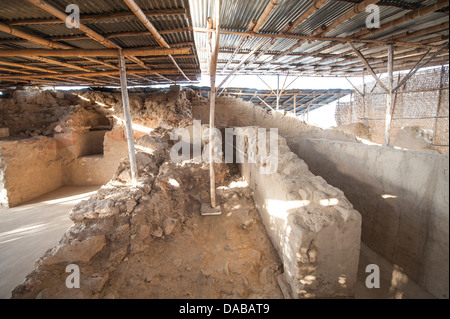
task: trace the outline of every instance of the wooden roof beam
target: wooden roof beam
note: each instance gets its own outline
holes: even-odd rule
[[[9,57],[15,56],[18,57],[46,56],[57,57],[118,57],[118,50],[114,49],[96,49],[92,50],[88,49],[69,49],[59,50],[37,49],[0,49],[0,56]],[[166,57],[173,54],[179,55],[190,54],[192,53],[192,48],[175,48],[171,49],[159,48],[137,48],[123,49],[123,54],[126,56],[162,56]]]
[[[372,29],[370,30],[364,29],[352,35],[352,37],[362,38],[382,32],[388,29],[392,28],[409,21],[432,13],[436,11],[449,6],[449,0],[438,0],[438,1],[430,5],[412,11],[406,14],[401,17],[391,21],[383,24],[378,28]]]
[[[292,22],[288,23],[289,24],[285,26],[281,32],[282,33],[290,33],[294,31],[298,26],[308,19],[311,15],[317,11],[326,4],[328,0],[315,0],[313,4],[296,20]]]
[[[57,43],[51,41],[22,31],[5,24],[0,22],[0,31],[10,34],[14,36],[19,37],[33,43],[37,44],[53,49],[67,49],[72,47],[69,47],[69,46]]]
[[[382,88],[388,93],[389,91],[387,88],[381,81],[372,68],[366,59],[356,48],[353,43],[349,42],[349,44],[352,48],[355,53],[361,60],[366,67],[369,72]]]
[[[61,11],[43,0],[25,0],[32,4],[63,21],[66,21],[68,16],[65,12]],[[119,49],[120,47],[114,43],[104,37],[83,24],[79,23],[78,29],[88,35],[89,37],[105,46],[110,48]]]
[[[92,76],[98,76],[96,77],[111,75],[120,75],[118,70],[113,71],[88,72],[76,72],[60,74],[39,74],[27,75],[26,77],[22,77],[23,79],[44,78],[62,78],[67,77]],[[159,70],[129,70],[126,72],[130,74],[147,75],[156,75],[157,73],[169,75],[174,75],[178,74],[178,71],[174,69],[163,69]],[[11,76],[0,75],[0,80],[9,78]]]
[[[158,31],[148,19],[145,14],[134,0],[124,0],[125,3],[151,33],[160,46],[164,48],[170,48],[170,45],[166,42],[162,36]],[[190,81],[192,80],[188,77],[177,63],[175,59],[172,55],[169,55],[170,60],[172,61],[175,66],[183,76],[186,80]]]
[[[116,49],[121,49],[121,47],[116,44],[103,36],[99,34],[85,25],[79,22],[78,29],[83,32],[92,39],[105,46],[109,48]],[[48,13],[53,15],[63,21],[67,22],[68,18],[67,14],[61,11],[43,0],[27,0],[27,1],[45,11]],[[134,61],[139,60],[134,57],[133,59]]]
[[[363,39],[358,38],[354,37],[335,37],[313,36],[309,36],[290,34],[266,34],[225,30],[221,29],[221,34],[228,34],[244,36],[250,35],[250,36],[266,38],[280,38],[291,39],[306,40],[329,41],[334,41],[337,43],[346,43],[350,41],[354,43],[375,44],[382,45],[386,45],[393,44],[397,46],[414,47],[425,47],[429,48],[433,46],[425,45],[419,42],[411,42],[395,41],[385,40]],[[194,28],[194,31],[199,32],[209,32],[205,29],[199,28]]]
[[[269,0],[269,1],[265,9],[261,15],[256,21],[252,21],[247,29],[247,32],[253,32],[257,33],[268,19],[275,8],[278,4],[280,0]],[[247,40],[251,38],[251,36],[245,36],[241,38],[241,39],[233,53],[229,59],[227,63],[222,70],[222,73],[226,71],[226,70],[232,62],[234,58],[240,50],[242,46]],[[274,39],[269,47],[265,50],[268,51],[273,44],[278,40]]]
[[[24,69],[50,73],[57,74],[58,72],[50,70],[49,69],[36,67],[25,65],[21,63],[14,63],[10,62],[0,61],[0,65],[10,66],[15,67],[24,68]]]
[[[269,1],[263,12],[256,22],[254,26],[251,31],[255,32],[259,32],[259,31],[266,22],[277,5],[279,4],[280,0],[269,0]]]
[[[321,35],[325,35],[334,29],[345,23],[350,20],[354,17],[361,13],[365,11],[366,8],[370,5],[372,5],[377,3],[381,0],[365,0],[360,3],[356,5],[348,11],[340,16],[336,19],[329,25],[324,28],[319,28],[312,32],[312,35],[316,36]]]
[[[86,22],[104,20],[108,20],[114,18],[128,18],[136,16],[128,11],[124,12],[115,12],[103,14],[81,15],[79,20],[82,22]],[[28,25],[51,24],[60,24],[65,22],[58,19],[23,19],[25,20],[7,21],[1,21],[10,25]],[[178,15],[183,15],[187,14],[187,10],[183,8],[177,9],[155,10],[144,11],[145,15],[151,17],[159,16]]]

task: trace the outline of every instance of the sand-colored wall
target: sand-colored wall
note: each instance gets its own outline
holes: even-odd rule
[[[321,139],[306,139],[298,138],[288,138],[288,143],[293,151],[306,162],[313,173],[322,176],[332,185],[341,189],[363,217],[362,239],[365,244],[391,262],[401,267],[406,274],[435,296],[441,298],[449,298],[449,161],[448,156],[422,152],[406,151],[383,147]]]
[[[99,155],[83,156],[76,158],[65,167],[64,184],[69,185],[103,185],[109,182],[113,176],[121,159],[128,155],[128,151],[124,128],[123,126],[118,125],[104,135],[103,148],[103,154]]]
[[[0,200],[0,205],[13,207],[58,188],[62,185],[62,172],[61,161],[58,156],[57,151],[57,144],[55,140],[51,138],[41,137],[37,137],[24,140],[8,141],[0,141],[0,176],[1,195]]]
[[[217,98],[215,113],[215,120],[216,126],[227,127],[231,128],[236,126],[240,127],[251,126],[256,126],[264,128],[277,128],[280,135],[284,137],[292,135],[309,137],[324,138],[357,142],[354,135],[334,130],[324,130],[320,128],[306,124],[300,120],[290,115],[286,115],[280,112],[266,112],[260,107],[254,105],[239,98],[226,98]],[[210,106],[207,100],[192,97],[192,113],[194,119],[201,120],[202,124],[209,124],[209,114]]]
[[[361,216],[352,206],[340,190],[327,184],[323,178],[313,175],[308,169],[307,165],[292,152],[287,145],[285,139],[280,137],[278,141],[278,160],[267,164],[258,153],[256,163],[244,163],[241,167],[242,174],[254,192],[254,200],[270,238],[284,265],[284,278],[289,287],[291,298],[327,298],[352,296],[354,283],[356,282],[360,247],[361,223]],[[273,166],[275,173],[266,174],[260,169]],[[246,154],[250,156],[247,148],[237,142],[241,150],[245,150]],[[248,139],[249,148],[258,141]],[[256,128],[245,128],[250,131]]]

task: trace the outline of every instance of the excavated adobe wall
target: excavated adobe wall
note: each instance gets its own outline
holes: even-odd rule
[[[216,99],[215,120],[217,126],[228,127],[234,127],[257,126],[263,128],[277,128],[280,135],[284,137],[294,135],[299,136],[334,139],[347,141],[358,142],[354,135],[335,130],[325,130],[305,123],[289,115],[285,115],[279,112],[266,112],[261,108],[254,105],[250,102],[246,102],[242,99],[236,98],[221,97]],[[209,101],[196,95],[195,91],[190,91],[188,97],[192,103],[192,108],[193,118],[200,120],[204,124],[209,124]]]
[[[84,91],[56,92],[27,88],[6,93],[6,97],[0,99],[0,126],[7,127],[10,133],[9,137],[0,138],[0,142],[7,149],[12,149],[19,145],[26,156],[21,159],[11,151],[4,150],[1,157],[0,176],[2,205],[12,207],[64,185],[104,185],[110,180],[119,162],[128,152],[124,125],[122,103],[120,93]],[[191,109],[184,92],[170,91],[171,92],[141,93],[131,93],[130,99],[134,124],[134,137],[138,138],[158,128],[170,129],[191,118]],[[24,180],[20,174],[33,175],[34,170],[33,185],[14,186],[15,181]],[[55,145],[55,152],[47,156],[45,147],[39,142],[44,135],[44,140]],[[38,162],[42,163],[44,170],[39,166]],[[9,161],[15,165],[8,165]]]
[[[0,206],[13,207],[53,190],[61,186],[62,175],[61,162],[57,154],[57,142],[53,139],[41,136],[24,140],[8,141],[0,141]]]
[[[370,134],[368,128],[361,125],[356,125],[345,133],[336,133],[343,128],[322,131],[309,127],[299,121],[290,126],[291,118],[280,118],[283,122],[272,120],[275,116],[239,99],[219,99],[216,111],[219,114],[216,119],[219,124],[229,124],[250,125],[279,128],[279,134],[285,137],[291,150],[308,165],[313,173],[324,178],[328,183],[343,190],[348,199],[362,215],[362,241],[390,262],[398,265],[405,273],[428,291],[437,297],[448,298],[448,257],[448,156],[430,153],[399,150],[356,143],[354,138],[346,138],[356,132],[358,136],[367,138]],[[209,107],[208,103],[198,98],[194,98],[194,115]],[[202,118],[205,122],[207,118],[203,113]]]
[[[246,162],[240,165],[242,173],[254,192],[253,198],[274,246],[277,250],[284,267],[283,279],[289,285],[289,297],[298,298],[322,298],[349,297],[353,295],[353,287],[356,282],[360,250],[361,216],[347,199],[342,191],[327,184],[323,178],[314,175],[309,171],[308,166],[289,149],[284,138],[278,136],[278,157],[275,163],[267,163],[258,151],[255,163]],[[244,151],[249,157],[254,156],[250,153],[257,149],[258,140],[242,139],[237,143],[238,150]],[[275,173],[265,174],[262,170],[274,164]],[[246,127],[243,134],[248,134],[252,130],[259,137],[256,127]]]
[[[288,143],[292,150],[307,163],[313,173],[324,177],[328,182],[344,191],[347,197],[362,215],[362,241],[369,247],[392,263],[399,266],[407,275],[432,294],[439,298],[449,298],[449,261],[448,257],[449,245],[449,155],[433,154],[422,152],[398,150],[390,148],[322,139],[305,139],[293,137],[288,139]]]

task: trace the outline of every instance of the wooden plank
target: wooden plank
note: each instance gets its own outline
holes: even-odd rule
[[[353,44],[354,43],[349,42],[349,44],[352,48],[355,53],[361,60],[366,67],[367,69],[378,83],[385,91],[388,95],[389,90],[386,87],[378,77],[363,55],[356,48]]]
[[[388,48],[388,79],[389,87],[386,98],[387,98],[386,108],[385,141],[385,146],[390,146],[391,132],[392,115],[393,101],[393,86],[394,80],[393,76],[394,56],[394,49],[391,44]]]

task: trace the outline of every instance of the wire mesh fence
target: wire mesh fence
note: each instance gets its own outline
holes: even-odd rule
[[[432,148],[444,154],[449,154],[449,65],[418,72],[407,81],[396,93],[392,116],[392,138],[396,136],[402,128],[411,127],[419,127],[426,132],[430,140]],[[369,127],[372,142],[383,143],[385,134],[386,104],[387,95],[377,82],[367,84],[358,89],[361,93],[355,93],[351,102],[343,103],[338,103],[335,116],[338,126],[347,125],[354,123],[362,123]],[[394,87],[401,81],[402,75],[394,75]],[[387,87],[387,77],[381,80]]]

